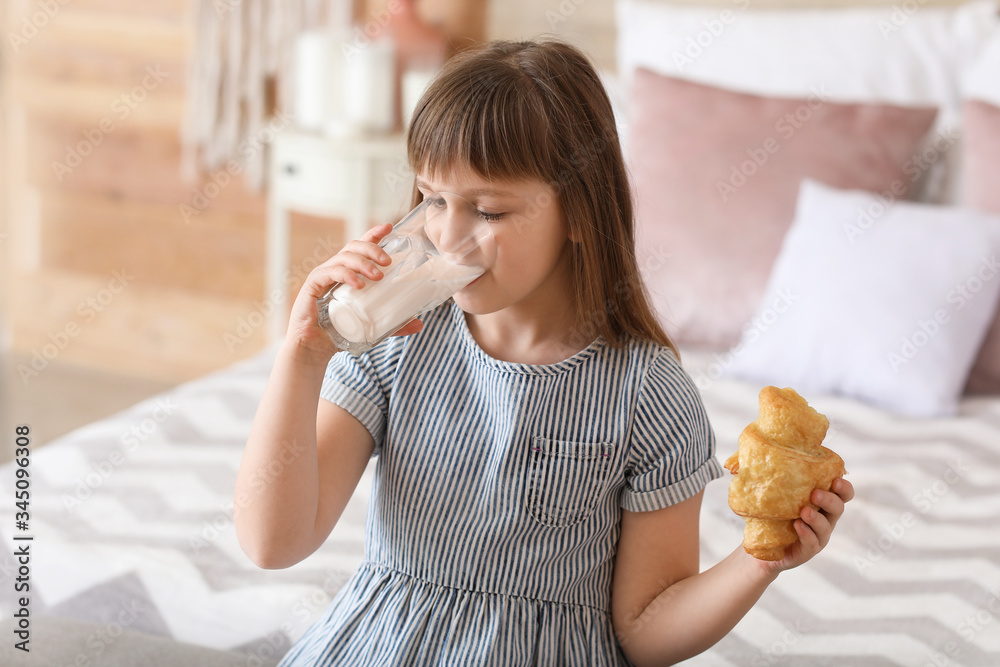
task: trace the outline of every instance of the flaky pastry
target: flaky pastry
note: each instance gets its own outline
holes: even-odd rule
[[[792,523],[808,503],[813,488],[829,490],[833,481],[846,473],[842,458],[821,444],[829,426],[828,419],[813,408],[793,389],[769,386],[762,389],[759,395],[759,417],[740,433],[738,451],[727,459],[724,466],[734,475],[729,488],[729,505],[734,512],[745,519],[743,548],[757,559],[773,561],[782,559],[786,547],[799,539]]]

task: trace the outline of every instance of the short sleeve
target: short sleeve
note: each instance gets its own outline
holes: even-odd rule
[[[360,421],[370,433],[375,443],[373,455],[377,455],[381,450],[385,436],[389,413],[391,387],[402,346],[399,338],[392,338],[363,354],[356,356],[344,351],[335,354],[328,365],[319,397],[342,407]]]
[[[698,391],[669,348],[663,347],[647,369],[638,393],[631,434],[626,485],[620,505],[628,511],[651,511],[678,503],[694,495],[714,479],[722,476],[722,469],[715,457],[716,440]]]

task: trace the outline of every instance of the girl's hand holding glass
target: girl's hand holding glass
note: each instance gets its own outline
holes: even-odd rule
[[[365,352],[400,330],[415,318],[437,307],[480,276],[492,266],[496,256],[496,244],[486,213],[471,202],[456,194],[444,192],[425,197],[380,240],[378,261],[391,265],[383,271],[371,266],[366,280],[336,285],[318,301],[318,321],[337,348],[356,354]]]
[[[334,284],[340,283],[360,289],[365,285],[364,277],[375,282],[383,278],[383,269],[391,264],[390,256],[378,245],[379,241],[391,232],[392,224],[382,224],[368,230],[360,239],[348,242],[341,251],[309,273],[292,306],[286,337],[286,343],[293,343],[306,352],[316,355],[317,362],[325,365],[334,354],[341,351],[319,325],[317,300],[327,293]],[[422,330],[422,321],[414,319],[398,330],[394,335],[400,336],[412,334]]]

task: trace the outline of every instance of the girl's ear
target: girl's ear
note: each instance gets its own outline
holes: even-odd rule
[[[567,236],[571,242],[579,244],[580,242],[579,234],[573,225],[569,224],[564,217],[564,223],[567,228]]]
[[[580,244],[583,242],[577,229],[571,227],[568,233],[568,237],[573,243]]]

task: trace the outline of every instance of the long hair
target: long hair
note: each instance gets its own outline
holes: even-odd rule
[[[566,342],[582,346],[600,334],[612,347],[621,347],[631,338],[651,340],[677,351],[652,311],[636,260],[633,199],[610,101],[595,69],[579,49],[558,40],[530,42],[494,41],[472,51],[463,52],[450,60],[424,93],[414,111],[407,135],[408,160],[413,173],[446,173],[457,167],[467,167],[486,180],[539,180],[551,186],[568,227],[571,241],[571,265],[577,319]],[[422,195],[414,188],[413,205],[420,202]]]

